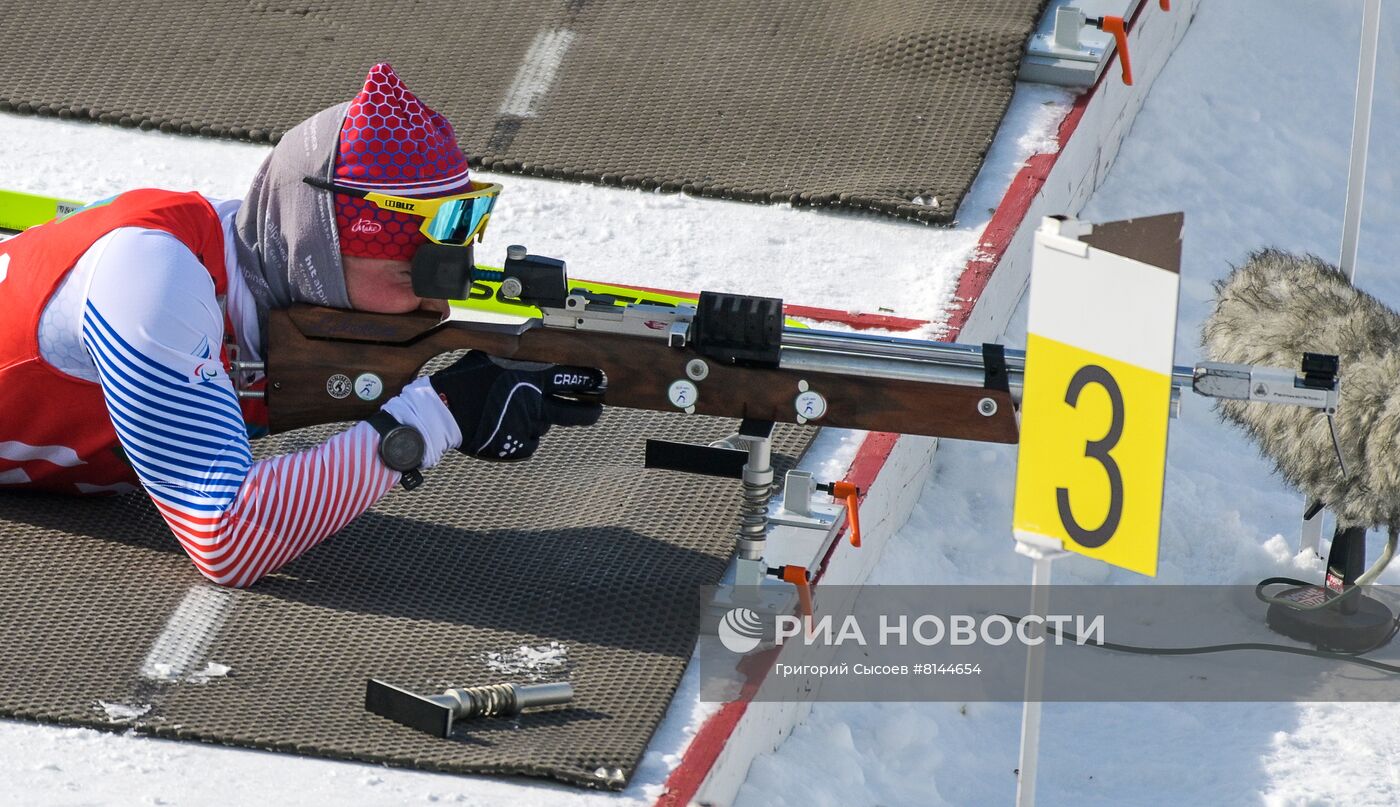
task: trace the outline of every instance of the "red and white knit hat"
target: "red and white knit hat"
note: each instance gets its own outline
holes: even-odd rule
[[[350,103],[339,137],[334,180],[339,184],[401,196],[429,198],[465,192],[469,188],[468,161],[457,144],[452,125],[442,116],[425,105],[402,83],[389,64],[379,63],[370,70],[361,92]],[[336,213],[342,253],[362,257],[410,260],[416,248],[427,239],[419,232],[421,217],[382,209],[362,199],[336,194]]]

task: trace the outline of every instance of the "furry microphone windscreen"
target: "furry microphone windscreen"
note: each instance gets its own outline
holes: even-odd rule
[[[1291,484],[1313,500],[1323,502],[1336,513],[1340,527],[1400,526],[1400,364],[1400,315],[1369,295],[1354,288],[1337,268],[1312,255],[1300,256],[1272,249],[1257,252],[1216,286],[1216,307],[1203,328],[1203,344],[1209,360],[1299,369],[1304,351],[1340,356],[1340,399],[1335,421],[1347,475],[1340,468],[1325,415],[1321,410],[1296,406],[1235,401],[1218,402],[1222,417],[1243,427]]]

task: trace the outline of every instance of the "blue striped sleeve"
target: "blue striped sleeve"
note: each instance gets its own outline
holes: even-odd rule
[[[165,233],[141,229],[113,240],[103,257],[103,271],[95,272],[83,314],[82,339],[95,365],[112,422],[128,458],[152,497],[187,511],[208,514],[222,512],[232,504],[253,463],[239,402],[218,356],[224,325],[208,272],[182,243]]]

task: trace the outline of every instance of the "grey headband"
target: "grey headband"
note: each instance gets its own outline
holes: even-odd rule
[[[308,176],[332,179],[342,123],[349,103],[343,103],[318,112],[286,133],[262,164],[237,215],[235,226],[240,269],[258,304],[260,328],[266,333],[266,311],[299,302],[350,309],[340,252],[333,194],[304,184],[303,179]]]

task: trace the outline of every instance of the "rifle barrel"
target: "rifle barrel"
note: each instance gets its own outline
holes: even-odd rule
[[[980,387],[984,384],[985,365],[980,345],[930,341],[880,334],[852,333],[787,327],[783,330],[781,366],[789,369],[833,372]],[[1006,348],[1004,354],[1013,398],[1020,401],[1025,368],[1025,350]],[[1174,395],[1193,387],[1194,367],[1173,366],[1172,381]]]

